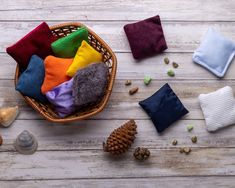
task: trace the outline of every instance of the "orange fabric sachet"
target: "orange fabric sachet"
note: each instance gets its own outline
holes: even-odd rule
[[[45,71],[45,76],[44,81],[41,88],[42,93],[44,94],[48,91],[49,91],[55,87],[66,81],[70,80],[71,78],[66,75],[66,72],[69,67],[72,63],[73,62],[73,58],[65,59],[67,58],[58,58],[50,55],[49,57],[48,55],[44,61]]]

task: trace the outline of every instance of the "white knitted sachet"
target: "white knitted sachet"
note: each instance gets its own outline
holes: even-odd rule
[[[203,112],[206,123],[207,131],[212,132],[224,127],[235,124],[235,102],[232,88],[228,86],[226,86],[214,92],[213,92],[206,94],[200,94],[199,96],[199,100],[201,108]]]

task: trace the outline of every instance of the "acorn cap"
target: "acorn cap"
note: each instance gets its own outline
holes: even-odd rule
[[[18,135],[17,139],[16,139],[14,144],[15,148],[19,153],[27,155],[33,154],[37,149],[38,145],[38,143],[35,137],[31,133],[26,130],[25,130],[20,134]]]

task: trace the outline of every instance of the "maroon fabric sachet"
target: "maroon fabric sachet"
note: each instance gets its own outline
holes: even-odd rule
[[[157,14],[157,16],[153,17],[135,23],[124,25],[124,30],[127,36],[133,56],[136,59],[142,59],[153,55],[158,54],[167,49],[167,45],[165,39],[161,24],[160,18]]]
[[[53,35],[48,25],[44,22],[43,22],[33,30],[13,45],[7,48],[6,50],[8,54],[12,56],[19,65],[21,69],[26,69],[29,63],[31,56],[35,54],[42,58],[43,59],[47,56],[53,53],[51,49],[51,43],[55,41],[57,39]]]

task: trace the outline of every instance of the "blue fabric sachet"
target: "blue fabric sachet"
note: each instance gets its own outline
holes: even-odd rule
[[[198,49],[194,52],[193,59],[194,62],[204,67],[210,71],[214,74],[219,77],[224,77],[225,74],[227,70],[235,55],[235,42],[232,41],[224,37],[219,33],[212,28],[209,28],[202,41]]]
[[[27,68],[20,76],[18,82],[15,89],[24,95],[33,98],[38,101],[44,103],[48,102],[46,96],[41,93],[41,87],[44,80],[45,72],[44,66],[43,59],[42,59],[36,55],[33,55],[31,58]]]
[[[168,84],[163,85],[158,91],[148,98],[144,100],[139,102],[139,104],[146,112],[150,117],[158,132],[161,133],[173,123],[178,120],[189,112],[184,106],[176,95]]]

